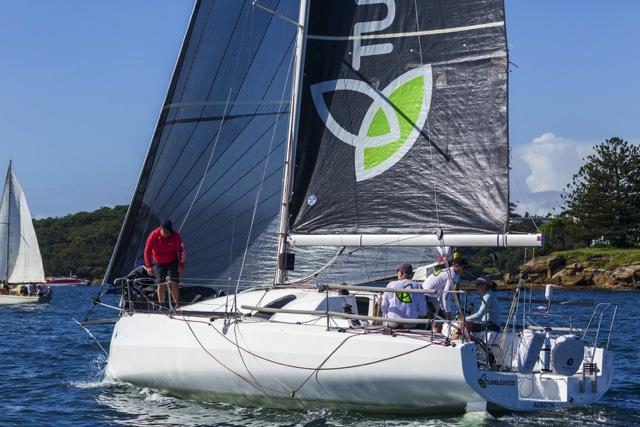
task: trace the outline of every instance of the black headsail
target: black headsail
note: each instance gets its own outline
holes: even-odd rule
[[[233,283],[242,273],[242,285],[271,281],[276,261],[276,241],[281,192],[284,149],[287,132],[295,27],[284,18],[297,19],[299,2],[292,0],[260,0],[260,4],[275,14],[253,6],[251,0],[199,0],[196,5],[140,178],[105,279],[112,280],[129,272],[142,253],[147,235],[165,219],[171,219],[183,237],[187,254],[185,280],[221,280]]]
[[[507,58],[503,0],[356,0],[313,0],[310,9],[293,205],[291,231],[297,234],[339,234],[360,233],[423,234],[440,228],[446,233],[499,233],[504,231],[508,217]]]

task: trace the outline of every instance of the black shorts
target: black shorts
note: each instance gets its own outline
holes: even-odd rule
[[[436,308],[431,300],[432,299],[427,297],[427,317],[430,318],[434,318],[436,310]]]
[[[156,281],[156,283],[164,283],[167,281],[167,277],[170,277],[172,281],[179,281],[179,276],[178,261],[176,260],[166,264],[154,264],[153,268]]]

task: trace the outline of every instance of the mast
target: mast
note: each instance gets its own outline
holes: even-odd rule
[[[289,121],[283,178],[283,184],[280,213],[277,256],[277,268],[274,281],[278,286],[284,284],[286,276],[286,257],[288,244],[287,240],[289,220],[289,207],[291,195],[296,146],[298,131],[298,121],[301,95],[300,90],[303,76],[306,30],[308,18],[308,10],[309,0],[301,0],[299,10],[294,58],[294,77],[292,83]]]
[[[7,175],[8,190],[9,192],[8,196],[7,211],[7,239],[6,255],[5,276],[4,280],[8,283],[9,275],[10,245],[10,222],[11,214],[10,209],[11,205],[12,173],[12,160],[10,160]]]

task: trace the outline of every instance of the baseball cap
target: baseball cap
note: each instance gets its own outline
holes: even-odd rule
[[[411,264],[409,263],[399,263],[396,268],[396,272],[400,271],[406,274],[410,274],[413,273],[413,268]]]

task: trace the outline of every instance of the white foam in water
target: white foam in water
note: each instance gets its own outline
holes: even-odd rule
[[[103,378],[103,379],[91,381],[73,381],[69,383],[71,386],[82,389],[107,388],[113,386],[126,384],[115,380],[111,378]]]
[[[139,394],[145,396],[144,399],[145,402],[155,403],[162,404],[166,404],[170,403],[174,401],[174,399],[163,395],[146,387],[140,390]]]
[[[492,420],[497,420],[491,414],[485,411],[473,411],[469,412],[466,412],[461,418],[460,424],[464,426],[482,426],[486,425],[487,421]]]

